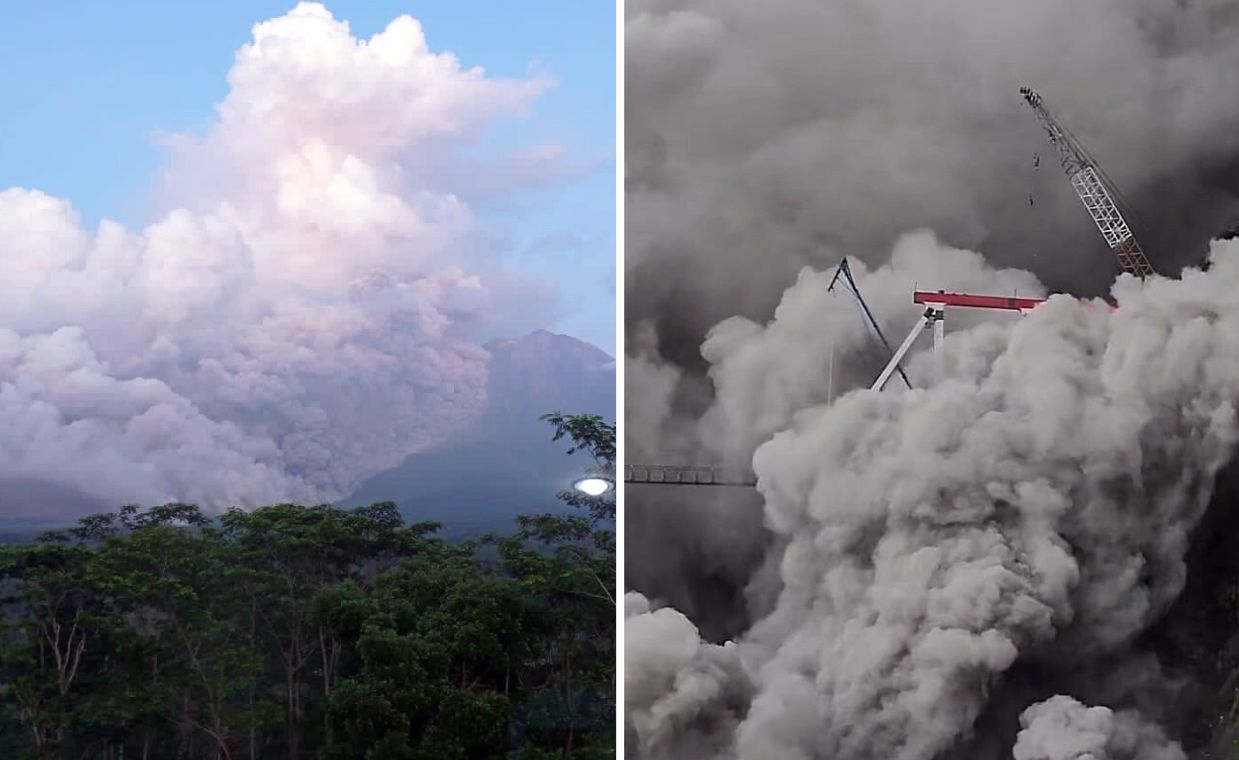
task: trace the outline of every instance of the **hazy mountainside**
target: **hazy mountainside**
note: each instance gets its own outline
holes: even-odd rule
[[[538,417],[551,411],[597,414],[613,423],[615,414],[615,361],[599,348],[571,337],[538,331],[522,338],[495,341],[485,346],[491,355],[488,366],[488,403],[480,417],[440,447],[412,456],[399,466],[369,479],[340,505],[357,506],[384,500],[396,501],[409,520],[431,519],[444,523],[446,535],[461,535],[505,527],[516,514],[561,510],[565,507],[554,496],[591,462],[582,457],[565,455],[570,444],[550,441],[554,430]],[[0,486],[0,541],[27,541],[47,529],[75,520],[83,515],[117,508],[69,487],[12,480]]]
[[[587,458],[565,455],[569,444],[551,441],[552,429],[538,417],[551,411],[596,414],[615,421],[615,360],[597,347],[571,337],[539,330],[523,338],[495,341],[485,346],[491,355],[488,371],[488,403],[482,415],[454,439],[432,450],[414,455],[398,467],[371,478],[342,503],[349,506],[385,500],[396,501],[407,520],[432,519],[443,523],[448,536],[507,527],[516,514],[562,510],[555,496],[591,463]]]
[[[106,503],[73,486],[45,482],[29,478],[0,478],[0,542],[29,540],[50,527],[68,523],[88,514],[110,510],[120,506]]]

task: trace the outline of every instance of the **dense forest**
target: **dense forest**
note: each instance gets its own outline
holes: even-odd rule
[[[613,491],[596,498],[567,491],[558,496],[576,509],[519,518],[513,533],[466,542],[443,541],[432,523],[405,524],[395,503],[380,503],[358,509],[282,504],[210,517],[193,505],[169,504],[144,510],[131,506],[83,519],[73,528],[45,533],[32,543],[0,545],[0,758],[192,759],[297,758],[399,760],[469,758],[614,758],[615,725],[615,508]],[[564,439],[614,472],[615,429],[597,416],[548,415],[556,440]]]

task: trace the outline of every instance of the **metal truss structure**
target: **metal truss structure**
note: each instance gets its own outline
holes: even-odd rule
[[[1156,274],[1115,201],[1117,190],[1082,146],[1057,120],[1044,106],[1042,97],[1032,89],[1024,87],[1020,91],[1048,134],[1050,141],[1057,150],[1061,166],[1067,174],[1075,191],[1108,245],[1115,254],[1123,271],[1144,278]]]

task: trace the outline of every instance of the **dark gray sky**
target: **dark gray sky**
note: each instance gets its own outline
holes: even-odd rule
[[[766,316],[801,265],[829,266],[845,254],[882,262],[897,235],[927,225],[951,244],[982,250],[989,259],[1035,271],[1052,289],[1099,293],[1118,270],[1053,160],[1053,150],[1017,90],[1025,84],[1040,90],[1051,107],[1134,201],[1149,251],[1164,270],[1198,260],[1209,237],[1237,213],[1235,174],[1226,175],[1239,151],[1239,5],[1221,0],[1047,0],[1043,2],[872,2],[635,0],[626,5],[627,319],[630,328],[644,319],[658,322],[664,349],[684,362],[707,327],[732,313]]]

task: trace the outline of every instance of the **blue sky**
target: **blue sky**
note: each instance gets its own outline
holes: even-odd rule
[[[23,185],[71,200],[89,228],[106,216],[136,228],[150,220],[152,181],[164,159],[154,137],[160,133],[201,130],[213,120],[213,107],[227,92],[226,75],[236,50],[249,40],[252,24],[290,11],[295,0],[218,0],[206,4],[162,0],[62,0],[9,5],[0,29],[0,92],[5,93],[6,111],[0,119],[0,188]],[[518,209],[482,209],[491,227],[512,242],[514,267],[560,284],[564,297],[562,317],[549,328],[583,338],[615,353],[614,249],[615,223],[615,4],[593,0],[527,0],[521,3],[388,0],[330,0],[324,3],[337,18],[348,20],[356,37],[369,37],[398,15],[410,14],[422,21],[432,50],[455,52],[465,66],[481,66],[494,75],[521,77],[535,67],[554,76],[560,85],[539,99],[530,118],[502,126],[501,140],[526,143],[561,142],[582,157],[608,155],[605,168],[575,182],[530,196]]]

